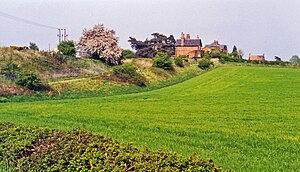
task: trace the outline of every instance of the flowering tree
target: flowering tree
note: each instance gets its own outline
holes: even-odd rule
[[[103,24],[96,24],[92,29],[88,30],[86,29],[84,30],[79,42],[76,47],[81,51],[91,53],[94,58],[99,58],[103,60],[107,63],[113,65],[117,65],[122,63],[122,50],[118,45],[118,39],[115,35],[115,31],[113,30],[106,29]]]

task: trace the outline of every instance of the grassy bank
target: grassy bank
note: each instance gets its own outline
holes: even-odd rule
[[[71,99],[75,99],[91,97],[102,97],[116,95],[136,93],[140,92],[144,92],[161,88],[169,86],[183,82],[196,76],[204,72],[195,66],[190,68],[185,69],[178,74],[170,77],[165,80],[159,80],[148,85],[144,87],[129,85],[125,83],[117,83],[109,82],[104,80],[100,80],[98,76],[96,79],[90,78],[82,78],[73,83],[69,82],[67,86],[66,86],[68,90],[63,92],[62,94],[54,94],[52,97],[45,93],[37,93],[32,96],[15,96],[7,98],[3,98],[1,102],[3,103],[8,102],[14,102],[35,101],[48,100]],[[56,87],[59,89],[65,85],[60,82]]]

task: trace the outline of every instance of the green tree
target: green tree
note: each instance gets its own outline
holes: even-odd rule
[[[173,35],[171,35],[168,37],[162,34],[158,33],[154,33],[151,35],[154,37],[149,40],[150,39],[146,39],[145,41],[136,40],[138,39],[131,37],[129,37],[129,41],[133,49],[136,50],[136,55],[145,58],[153,58],[159,52],[164,52],[168,54],[168,56],[171,56],[175,54],[175,42],[176,42]]]
[[[58,45],[58,49],[63,55],[71,57],[75,57],[76,53],[75,45],[73,41],[69,40],[70,41],[63,41]]]
[[[233,57],[238,58],[239,56],[238,51],[236,45],[234,45],[231,55]]]
[[[295,55],[291,57],[290,61],[292,65],[295,65],[300,66],[300,59],[298,55]]]
[[[154,59],[153,64],[152,66],[155,67],[161,68],[167,70],[172,70],[173,68],[172,66],[172,62],[169,56],[168,57],[168,53],[162,52],[158,52]]]
[[[31,41],[29,47],[31,50],[38,51],[39,51],[39,47],[37,46],[38,45],[32,42]]]
[[[282,61],[280,57],[276,56],[275,55],[275,59],[274,57],[275,61],[281,62]]]

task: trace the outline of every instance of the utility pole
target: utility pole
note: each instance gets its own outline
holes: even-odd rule
[[[58,34],[57,35],[59,39],[59,43],[61,43],[63,41],[67,41],[68,34],[67,33],[66,29],[58,29]]]
[[[64,41],[67,41],[67,38],[68,36],[65,28],[64,30],[64,36],[63,34],[64,38]]]
[[[59,39],[59,44],[61,42],[62,38],[62,31],[61,33],[62,29],[58,29],[58,35],[57,35]]]

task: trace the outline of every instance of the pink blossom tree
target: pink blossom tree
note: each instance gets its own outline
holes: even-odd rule
[[[117,65],[122,63],[122,50],[118,45],[118,37],[115,36],[115,32],[116,31],[105,28],[103,24],[98,24],[93,27],[93,28],[89,30],[85,29],[77,45],[77,48],[81,51],[90,53],[94,58],[98,58],[101,59],[107,63],[113,65]]]

